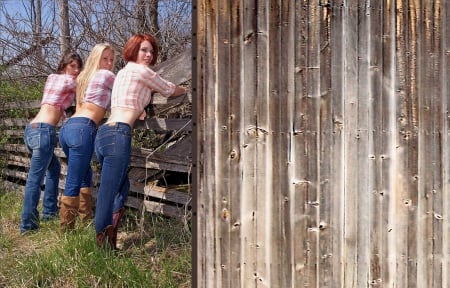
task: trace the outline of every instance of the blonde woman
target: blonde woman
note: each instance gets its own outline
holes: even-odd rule
[[[77,215],[79,215],[82,222],[92,218],[92,197],[91,190],[92,170],[90,164],[94,149],[94,143],[97,132],[97,128],[100,122],[104,117],[106,112],[110,107],[112,87],[115,79],[115,75],[112,71],[115,59],[115,51],[109,44],[103,43],[95,46],[86,60],[85,67],[77,78],[76,111],[74,115],[63,125],[60,131],[59,138],[60,144],[67,157],[68,163],[68,167],[64,192],[60,200],[60,225],[61,231],[73,230]]]

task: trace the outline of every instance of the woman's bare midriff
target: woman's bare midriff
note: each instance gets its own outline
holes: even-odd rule
[[[126,123],[130,125],[130,127],[133,127],[135,120],[141,115],[142,111],[140,112],[136,110],[125,108],[120,107],[116,107],[111,109],[111,114],[106,123],[119,122]]]
[[[77,117],[83,117],[88,118],[95,122],[97,126],[104,117],[107,110],[95,104],[87,102],[84,102],[76,107],[76,111],[72,118]]]
[[[56,126],[60,120],[63,113],[60,109],[59,107],[47,104],[42,104],[40,109],[38,113],[35,117],[30,123],[46,123],[51,125]]]

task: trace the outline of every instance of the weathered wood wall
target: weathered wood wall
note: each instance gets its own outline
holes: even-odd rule
[[[193,48],[194,102],[196,114],[195,185],[197,189],[194,210],[194,287],[442,287],[450,287],[450,148],[449,135],[450,1],[408,0],[273,0],[269,1],[231,0],[193,0],[194,26]]]
[[[185,220],[190,218],[192,192],[190,183],[192,159],[192,143],[191,136],[192,126],[191,117],[177,118],[164,116],[166,118],[151,117],[135,123],[135,134],[150,129],[160,132],[171,132],[172,136],[154,151],[154,147],[146,147],[139,143],[133,146],[129,174],[131,187],[126,206],[172,217],[176,217]],[[0,115],[11,114],[6,117],[1,117],[0,124],[2,145],[0,145],[0,159],[4,161],[0,175],[2,179],[1,184],[8,189],[23,191],[30,163],[30,156],[23,142],[24,128],[40,107],[40,101],[5,103],[0,109]],[[191,51],[189,50],[157,66],[155,70],[165,78],[179,84],[184,83],[191,80]],[[152,99],[151,104],[155,107],[163,107],[167,110],[171,107],[176,107],[193,101],[191,95],[169,98],[156,94]],[[67,169],[67,159],[61,148],[57,147],[54,152],[60,159],[62,169],[59,186],[61,193],[64,188]],[[93,163],[93,193],[95,199],[98,191],[101,170],[94,154]],[[24,114],[28,115],[27,119],[13,116]],[[7,113],[8,109],[17,113]]]

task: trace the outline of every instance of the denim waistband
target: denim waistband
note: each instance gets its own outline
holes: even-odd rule
[[[97,126],[95,122],[89,118],[85,117],[71,117],[65,122],[67,123],[71,122],[69,123],[85,124],[93,127],[94,128],[98,127]]]
[[[107,122],[102,126],[111,127],[109,128],[115,127],[113,128],[119,129],[123,128],[131,130],[131,126],[129,124],[122,122]]]
[[[26,125],[33,129],[42,128],[51,128],[56,129],[56,126],[46,123],[41,122],[38,122],[34,123],[29,123]]]

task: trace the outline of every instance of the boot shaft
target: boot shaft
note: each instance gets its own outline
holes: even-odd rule
[[[79,207],[78,211],[80,219],[82,223],[85,223],[93,218],[92,205],[92,191],[90,187],[82,187],[80,190],[80,196]]]
[[[66,196],[62,195],[60,201],[60,228],[61,232],[63,232],[74,229],[76,218],[78,214],[79,204],[79,196]]]

